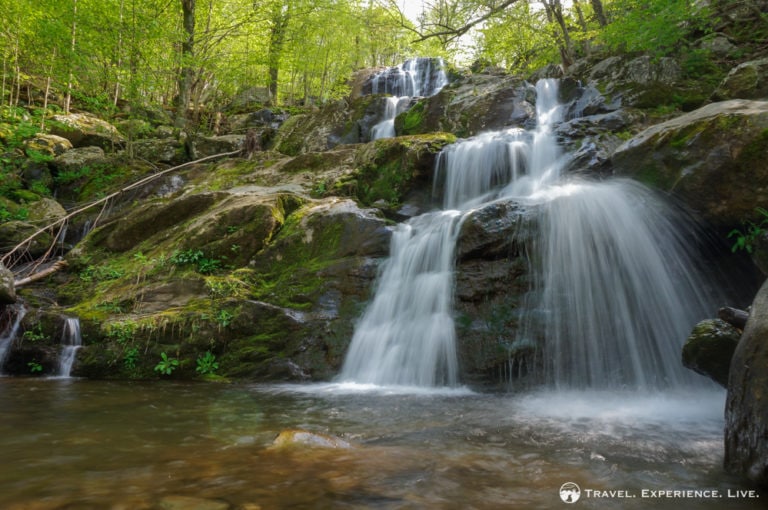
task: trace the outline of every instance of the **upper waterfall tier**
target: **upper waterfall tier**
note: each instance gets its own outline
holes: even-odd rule
[[[408,96],[432,96],[441,90],[448,82],[444,69],[444,61],[440,58],[419,57],[410,59],[398,66],[389,68],[374,76],[371,80],[371,94],[388,94],[399,97]]]

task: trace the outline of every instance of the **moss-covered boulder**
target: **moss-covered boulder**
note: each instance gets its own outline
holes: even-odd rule
[[[630,176],[679,198],[705,220],[724,229],[730,229],[752,215],[755,208],[768,203],[768,101],[731,100],[711,104],[689,113],[648,128],[619,147],[611,158],[616,175]]]
[[[741,331],[721,319],[707,319],[697,324],[692,331],[685,343],[682,350],[682,362],[684,366],[700,374],[708,377],[724,387],[728,386],[728,376],[731,359],[741,336]]]
[[[130,149],[135,156],[146,160],[160,163],[175,164],[181,164],[187,160],[187,156],[183,145],[176,137],[157,137],[138,140],[131,143]]]
[[[512,126],[520,126],[531,120],[535,114],[533,103],[535,97],[532,86],[517,77],[491,74],[472,74],[457,79],[434,96],[420,100],[408,110],[397,117],[395,123],[395,130],[398,135],[408,135],[437,132],[450,132],[462,137],[471,136],[480,132]]]
[[[765,58],[756,60],[745,62],[735,67],[727,74],[713,94],[713,99],[717,101],[721,101],[729,99],[764,99],[768,98],[768,58]]]
[[[69,173],[73,174],[80,171],[83,167],[96,164],[103,164],[105,161],[105,155],[104,150],[100,147],[90,146],[88,147],[81,147],[70,150],[56,157],[51,163],[54,170],[60,173]]]
[[[456,140],[455,136],[447,133],[435,133],[434,134],[407,136],[377,140],[361,147],[357,152],[355,158],[356,171],[345,181],[336,183],[336,187],[356,196],[364,205],[371,205],[381,201],[385,208],[394,208],[414,197],[415,193],[421,209],[428,206],[430,196],[423,197],[418,193],[422,190],[427,189],[434,170],[436,157],[442,148]]]
[[[375,117],[375,104],[380,96],[364,96],[353,100],[340,100],[326,105],[319,110],[292,116],[282,123],[274,139],[272,148],[281,153],[292,156],[312,152],[322,152],[341,144],[368,142],[370,129]]]
[[[38,232],[39,227],[26,221],[14,220],[0,224],[0,248],[4,252],[9,251]],[[53,237],[47,232],[43,232],[35,237],[27,246],[27,252],[30,257],[38,257],[44,254],[51,246],[53,242]]]
[[[24,141],[25,152],[29,155],[33,152],[44,154],[50,156],[59,156],[73,148],[72,143],[66,138],[52,134],[39,133],[33,137]]]
[[[85,113],[72,113],[70,114],[62,114],[53,116],[52,120],[49,124],[49,129],[52,134],[68,139],[74,147],[98,146],[111,151],[117,146],[122,146],[125,140],[115,126],[93,115]]]

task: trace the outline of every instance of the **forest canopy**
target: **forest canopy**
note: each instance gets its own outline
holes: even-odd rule
[[[219,107],[246,89],[256,89],[273,105],[317,104],[346,95],[350,73],[361,68],[398,64],[410,56],[430,55],[500,67],[510,72],[528,73],[547,63],[569,64],[602,49],[659,54],[679,50],[686,33],[712,31],[717,23],[716,8],[725,9],[731,0],[707,3],[690,0],[425,0],[417,16],[408,17],[397,0],[0,0],[0,57],[2,61],[2,102],[8,106],[47,101],[31,90],[48,92],[67,111],[72,101],[85,108],[109,112],[122,103]]]

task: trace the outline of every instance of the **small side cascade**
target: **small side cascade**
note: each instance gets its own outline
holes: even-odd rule
[[[6,311],[10,316],[5,329],[0,332],[0,374],[3,374],[3,368],[11,347],[18,334],[21,323],[27,311],[23,305],[6,306]]]
[[[444,69],[444,61],[440,58],[429,58],[421,57],[407,60],[403,65],[389,68],[373,77],[371,83],[371,94],[388,94],[392,96],[387,98],[382,120],[371,129],[371,140],[395,137],[394,120],[397,115],[408,109],[412,97],[427,97],[437,94],[448,82]]]
[[[71,372],[76,356],[77,351],[82,345],[82,340],[80,322],[78,318],[69,317],[65,319],[61,340],[61,344],[62,348],[59,359],[58,376],[66,378],[71,377]]]

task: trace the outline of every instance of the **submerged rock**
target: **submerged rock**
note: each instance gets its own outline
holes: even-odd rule
[[[744,332],[731,360],[725,416],[725,468],[730,472],[744,476],[758,485],[768,486],[768,394],[766,390],[768,386],[768,283],[764,283],[754,300]]]
[[[282,447],[299,446],[323,448],[351,448],[351,444],[338,437],[299,429],[295,430],[282,430],[272,443],[272,447]]]
[[[195,497],[175,495],[162,497],[157,507],[162,510],[227,510],[232,507],[229,503],[219,500],[207,499]]]
[[[731,359],[741,336],[740,330],[720,319],[707,319],[697,324],[684,344],[682,352],[682,361],[684,366],[700,374],[710,378],[722,386],[727,388],[730,363]]]

